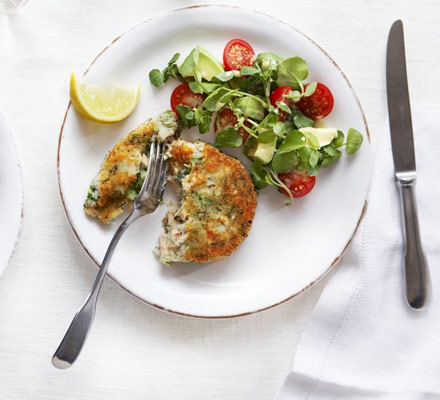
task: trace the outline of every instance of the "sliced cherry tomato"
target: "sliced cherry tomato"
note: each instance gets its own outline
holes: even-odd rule
[[[277,88],[271,93],[270,100],[272,106],[277,107],[277,102],[282,101],[286,103],[289,107],[293,107],[293,101],[290,99],[286,99],[285,100],[284,95],[288,95],[293,90],[292,87],[288,86],[282,86]],[[284,121],[288,117],[287,113],[281,110],[279,110],[280,112],[279,117],[280,121]]]
[[[316,176],[309,176],[303,171],[301,172],[293,170],[286,173],[282,173],[278,174],[279,179],[289,188],[293,197],[296,198],[302,197],[308,194],[313,188],[315,184],[316,180]],[[283,189],[280,190],[287,195],[289,194]]]
[[[255,53],[253,49],[249,43],[241,39],[233,39],[226,44],[223,55],[223,62],[227,71],[232,70],[240,70],[244,66],[252,66],[254,62],[255,58]]]
[[[298,108],[307,116],[315,120],[323,118],[327,116],[332,110],[334,102],[333,96],[329,88],[322,83],[318,83],[315,92],[310,96],[306,97],[302,97],[300,101],[297,104]]]
[[[203,102],[206,97],[204,94],[197,93],[193,93],[187,83],[182,83],[173,90],[170,101],[172,110],[177,113],[177,106],[180,105],[186,106],[192,109],[196,108]]]
[[[237,118],[234,114],[232,110],[227,108],[220,111],[217,116],[214,126],[214,130],[216,134],[218,130],[223,130],[230,127],[234,127],[237,123]],[[244,128],[240,127],[238,131],[239,135],[243,138],[243,143],[245,143],[248,138],[249,134]],[[244,123],[247,127],[250,125],[246,120]]]

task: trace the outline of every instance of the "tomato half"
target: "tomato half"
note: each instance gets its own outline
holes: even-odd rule
[[[227,43],[224,49],[223,58],[223,62],[226,70],[240,70],[244,66],[252,66],[254,62],[255,58],[255,53],[251,45],[247,42],[241,39],[233,39]]]
[[[232,109],[227,108],[220,111],[217,116],[214,126],[214,130],[215,132],[223,130],[230,127],[234,127],[237,123],[237,118],[233,113]],[[240,127],[238,131],[239,134],[242,138],[244,144],[248,138],[249,134],[246,130]],[[244,124],[248,126],[249,123],[246,120]]]
[[[298,108],[307,116],[315,120],[323,118],[327,116],[332,110],[334,103],[333,95],[328,87],[321,83],[318,83],[315,92],[310,96],[306,97],[302,97],[301,99],[297,104]]]
[[[186,106],[192,109],[196,108],[203,102],[206,97],[204,94],[197,93],[193,93],[187,83],[183,83],[178,86],[173,90],[170,101],[171,107],[173,111],[177,113],[177,106],[180,105]]]
[[[285,100],[284,95],[288,95],[293,90],[292,87],[288,86],[282,86],[277,88],[271,93],[270,97],[270,101],[272,106],[277,107],[277,102],[282,101],[286,103],[289,107],[293,107],[293,101],[290,99],[286,99]],[[284,121],[288,117],[287,113],[281,110],[278,111],[280,111],[279,118],[280,121]]]
[[[293,170],[286,173],[282,173],[278,174],[279,179],[288,187],[291,193],[294,198],[299,198],[304,196],[308,194],[313,188],[315,184],[316,180],[316,176],[309,176],[303,171],[301,172]],[[283,189],[280,190],[287,195],[289,194]]]

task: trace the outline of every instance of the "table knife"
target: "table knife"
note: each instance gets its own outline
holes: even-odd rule
[[[393,23],[388,37],[386,71],[388,107],[393,157],[396,181],[400,192],[403,215],[404,243],[405,241],[404,262],[406,296],[409,306],[415,309],[421,309],[426,305],[430,286],[428,266],[422,245],[419,227],[415,193],[416,173],[416,167],[412,123],[408,88],[403,28],[402,20],[398,20]]]

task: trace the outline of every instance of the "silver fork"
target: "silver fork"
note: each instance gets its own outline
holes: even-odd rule
[[[167,163],[164,158],[164,144],[153,141],[151,145],[148,164],[147,175],[140,191],[127,218],[121,224],[112,238],[92,287],[90,293],[82,307],[78,310],[58,348],[52,358],[52,363],[56,368],[65,369],[70,367],[75,361],[80,353],[90,331],[95,315],[98,296],[112,256],[116,246],[122,235],[131,224],[141,216],[154,212],[162,198],[166,183],[167,169]]]

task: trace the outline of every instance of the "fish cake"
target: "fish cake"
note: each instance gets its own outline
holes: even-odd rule
[[[180,123],[176,114],[172,111],[166,111],[146,121],[118,142],[106,156],[101,165],[98,173],[89,186],[87,197],[84,204],[84,209],[87,215],[97,218],[101,221],[106,223],[120,215],[123,211],[126,204],[133,201],[139,192],[146,174],[147,160],[151,141],[154,136],[160,141],[164,141],[180,132]]]
[[[175,185],[181,198],[179,207],[169,210],[163,221],[163,228],[160,239],[160,245],[158,250],[160,261],[165,264],[176,262],[184,262],[207,263],[221,260],[234,252],[247,236],[250,230],[257,206],[257,195],[249,174],[238,160],[221,152],[211,145],[200,141],[192,143],[181,140],[177,140],[171,143],[169,151],[170,179]]]

